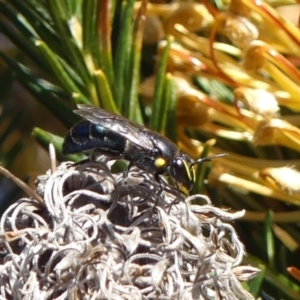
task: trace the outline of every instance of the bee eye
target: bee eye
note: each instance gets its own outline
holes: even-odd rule
[[[194,182],[194,177],[192,172],[191,172],[189,164],[190,160],[187,156],[182,154],[182,155],[175,157],[172,162],[170,166],[170,174],[175,180],[177,182],[183,185],[183,186],[189,190],[191,189]]]

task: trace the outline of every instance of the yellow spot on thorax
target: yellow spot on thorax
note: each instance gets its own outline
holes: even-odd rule
[[[155,166],[158,168],[160,168],[166,165],[166,160],[162,158],[157,158],[155,161]]]

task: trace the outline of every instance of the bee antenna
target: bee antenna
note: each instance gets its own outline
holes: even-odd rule
[[[193,167],[194,165],[209,161],[210,161],[215,158],[218,158],[223,157],[228,155],[228,153],[220,153],[222,154],[218,154],[202,158],[199,159],[195,161],[190,164],[190,167]]]

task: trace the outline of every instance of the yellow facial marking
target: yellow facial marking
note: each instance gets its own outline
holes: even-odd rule
[[[181,191],[186,195],[188,196],[189,194],[189,190],[181,184],[178,185],[178,186],[180,190]]]
[[[166,165],[166,160],[162,158],[157,158],[155,161],[155,166],[158,168],[160,168]]]
[[[194,175],[193,171],[195,170],[192,170],[189,168],[189,166],[186,161],[183,160],[184,167],[188,175],[188,178],[190,178],[194,179],[193,175]],[[192,171],[192,175],[191,172],[191,170]]]
[[[195,170],[192,166],[190,169],[189,167],[189,175],[193,182],[195,182],[196,176]]]

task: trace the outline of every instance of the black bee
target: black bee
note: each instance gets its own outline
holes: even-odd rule
[[[188,155],[180,153],[178,148],[175,144],[165,137],[131,121],[119,115],[113,114],[100,108],[89,105],[80,104],[74,112],[85,119],[72,127],[64,139],[63,148],[63,154],[71,154],[89,150],[93,150],[93,158],[102,155],[117,159],[124,159],[130,162],[127,171],[132,166],[136,166],[144,171],[155,174],[157,180],[160,174],[165,174],[169,175],[174,179],[176,183],[181,185],[188,190],[192,189],[195,179],[194,165],[206,161],[211,160],[212,156],[193,161]],[[224,155],[216,155],[215,157]]]

